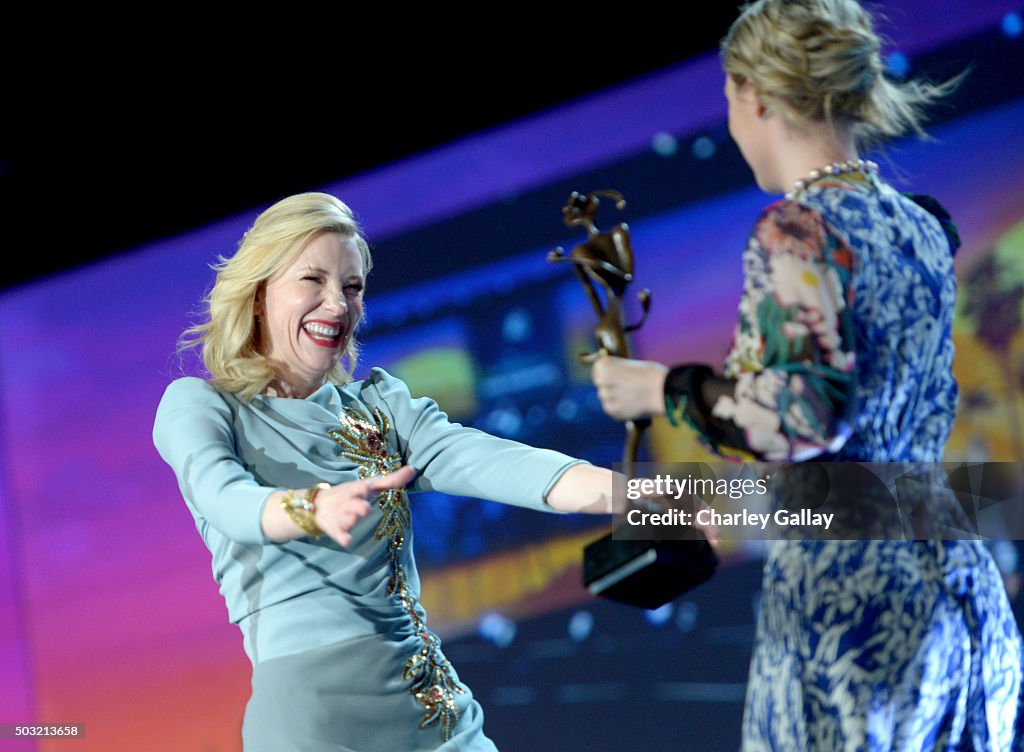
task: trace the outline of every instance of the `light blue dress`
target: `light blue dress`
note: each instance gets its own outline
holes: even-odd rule
[[[482,729],[482,711],[443,654],[419,603],[420,583],[415,564],[407,494],[404,490],[381,493],[370,514],[353,528],[353,543],[345,549],[326,537],[275,544],[266,539],[260,526],[264,503],[275,489],[308,487],[322,481],[332,484],[383,474],[408,463],[420,472],[411,490],[435,490],[551,511],[543,499],[568,467],[582,462],[554,451],[529,447],[450,422],[432,399],[413,399],[404,383],[377,368],[366,379],[341,386],[327,384],[305,399],[257,397],[248,403],[197,378],[182,378],[169,385],[157,411],[153,442],[177,475],[181,492],[212,555],[213,574],[227,603],[230,620],[241,628],[246,652],[254,664],[253,689],[242,728],[245,750],[350,750],[354,752],[391,752],[419,750],[472,751],[495,750]]]

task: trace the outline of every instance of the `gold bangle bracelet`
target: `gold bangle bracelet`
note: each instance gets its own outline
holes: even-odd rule
[[[316,511],[315,499],[320,490],[330,488],[329,484],[322,482],[311,488],[298,491],[294,490],[288,490],[281,502],[282,507],[292,521],[306,534],[317,539],[323,536],[324,532],[317,524],[314,518]]]

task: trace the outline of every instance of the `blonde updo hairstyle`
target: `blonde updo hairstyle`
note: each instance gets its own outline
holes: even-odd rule
[[[956,87],[963,75],[940,85],[917,81],[897,83],[886,78],[881,57],[881,44],[870,15],[856,0],[759,0],[746,4],[721,44],[723,67],[737,84],[750,80],[767,107],[774,107],[792,123],[819,122],[850,129],[859,146],[868,146],[912,130],[923,136],[923,108]]]
[[[217,272],[215,283],[203,302],[206,309],[205,322],[189,328],[182,336],[178,349],[200,348],[205,366],[215,385],[248,400],[265,390],[276,375],[260,351],[259,332],[254,311],[257,295],[268,280],[291,263],[313,239],[325,232],[335,232],[345,238],[353,238],[362,256],[364,276],[369,274],[373,264],[369,247],[349,207],[332,195],[312,192],[295,195],[279,201],[259,215],[252,226],[244,235],[236,253],[229,258],[222,256],[212,268]],[[327,376],[330,381],[340,384],[348,383],[357,361],[358,345],[352,336],[344,354],[348,364],[347,370],[339,362]]]

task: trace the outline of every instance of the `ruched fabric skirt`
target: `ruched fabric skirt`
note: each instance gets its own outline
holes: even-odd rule
[[[244,752],[422,752],[437,750],[445,752],[497,752],[495,745],[483,734],[483,711],[464,684],[465,694],[456,695],[459,717],[453,736],[445,743],[438,724],[419,729],[425,710],[408,691],[408,682],[402,679],[404,656],[415,649],[412,639],[406,652],[374,635],[341,642],[258,663],[253,668],[252,695],[246,708],[242,731]]]

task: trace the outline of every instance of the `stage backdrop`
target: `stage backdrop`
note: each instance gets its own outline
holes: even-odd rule
[[[211,577],[210,562],[170,473],[151,447],[152,416],[166,383],[198,365],[175,355],[175,341],[213,280],[208,266],[218,254],[230,254],[262,206],[251,211],[89,267],[6,291],[0,305],[0,723],[85,724],[84,740],[0,741],[0,749],[83,750],[236,750],[250,670]],[[624,86],[334,185],[308,187],[336,193],[356,209],[372,243],[376,266],[368,284],[363,368],[378,364],[407,381],[415,393],[433,395],[453,418],[490,432],[609,464],[621,457],[621,427],[604,417],[575,354],[591,348],[592,313],[568,267],[545,263],[547,251],[583,239],[562,226],[560,209],[571,190],[619,189],[629,202],[621,213],[605,202],[598,224],[628,221],[637,257],[637,285],[652,290],[652,319],[635,337],[637,355],[667,361],[722,360],[735,320],[745,237],[765,201],[727,134],[719,61],[712,54]],[[580,584],[581,547],[607,531],[602,519],[536,513],[433,493],[413,497],[417,550],[430,624],[446,638],[449,655],[485,705],[490,732],[503,749],[685,749],[690,738],[716,749],[735,748],[757,603],[759,549],[727,549],[717,579],[660,611],[646,612],[592,599]],[[903,141],[878,156],[884,177],[909,191],[933,193],[952,211],[965,242],[956,262],[961,284],[956,370],[964,395],[948,458],[1021,460],[1024,270],[1024,69],[1019,2],[888,2],[891,69],[898,74],[975,68],[951,108],[939,111],[930,142]],[[652,459],[708,459],[690,434],[657,423],[645,452]]]

